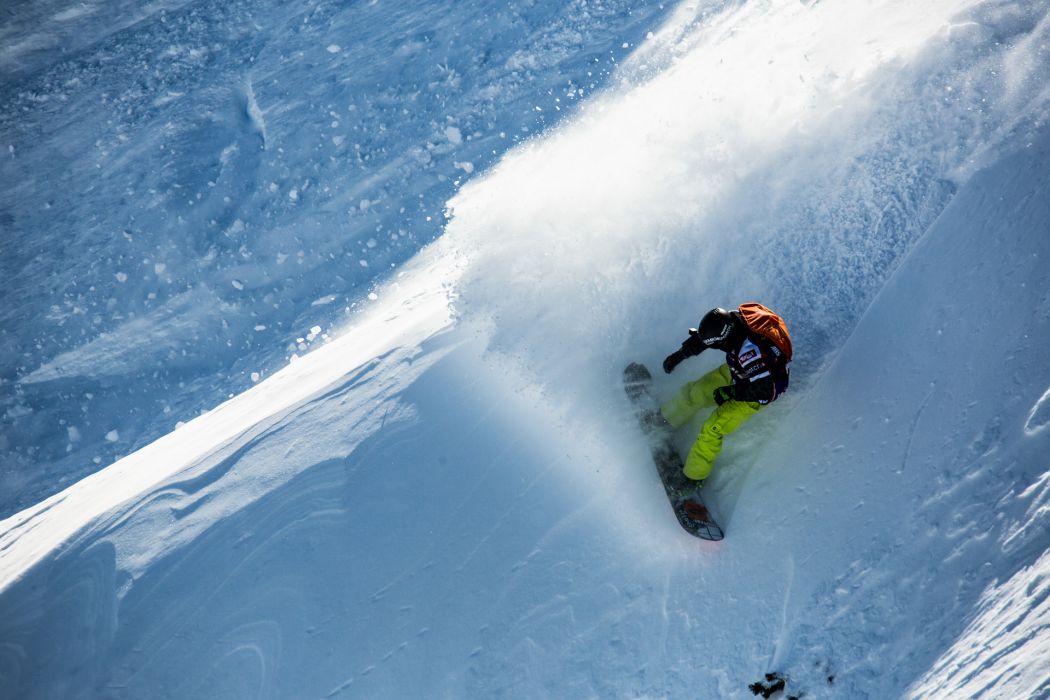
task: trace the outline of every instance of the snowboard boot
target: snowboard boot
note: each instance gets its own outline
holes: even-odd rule
[[[693,480],[689,478],[681,471],[677,471],[673,478],[669,482],[674,491],[683,499],[687,498],[702,487],[704,481]]]

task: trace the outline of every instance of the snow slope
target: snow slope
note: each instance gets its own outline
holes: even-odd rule
[[[12,697],[493,697],[752,697],[746,686],[774,669],[789,675],[789,691],[817,698],[1050,697],[1050,560],[1047,556],[1050,468],[1050,298],[1045,269],[1050,247],[1050,135],[1046,130],[1046,7],[993,3],[805,5],[787,2],[676,9],[623,69],[624,85],[586,104],[576,119],[513,152],[451,200],[448,233],[411,262],[332,338],[261,384],[87,479],[0,522],[0,694]],[[729,536],[720,544],[698,542],[677,530],[617,384],[627,358],[657,363],[705,308],[754,296],[784,311],[798,341],[793,391],[734,438],[707,490]],[[716,361],[705,355],[658,382],[663,393]]]
[[[373,287],[442,231],[444,205],[460,184],[515,144],[558,120],[609,79],[613,67],[665,12],[656,2],[538,3],[521,7],[500,2],[426,4],[199,0],[192,2],[49,2],[8,2],[0,12],[0,224],[0,325],[0,408],[6,417],[0,430],[0,517],[5,517],[132,452],[273,373],[367,303]]]

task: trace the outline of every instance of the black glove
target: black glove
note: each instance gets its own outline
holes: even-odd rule
[[[666,374],[672,373],[676,366],[686,359],[687,355],[680,349],[667,356],[663,363],[663,368]]]
[[[685,359],[701,354],[706,348],[701,340],[697,329],[689,328],[689,336],[682,344],[681,348],[670,355],[664,361],[663,366],[665,373],[671,374],[675,367]]]
[[[734,400],[731,386],[723,386],[716,389],[713,394],[714,399],[717,405],[722,406],[725,402]]]

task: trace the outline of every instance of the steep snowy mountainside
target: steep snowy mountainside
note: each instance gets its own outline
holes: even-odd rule
[[[385,291],[372,312],[338,341],[325,345],[244,395],[37,506],[0,523],[0,569],[5,575],[0,604],[0,697],[245,697],[460,696],[512,692],[518,681],[482,670],[514,651],[501,643],[506,613],[545,616],[549,595],[571,575],[589,575],[571,551],[586,540],[597,564],[618,549],[593,509],[595,490],[573,480],[569,463],[581,445],[562,440],[548,418],[507,385],[507,375],[483,364],[476,339],[448,327],[447,283],[457,274],[447,255],[425,258],[406,271],[407,280]],[[568,590],[581,624],[601,622],[610,596]],[[115,482],[148,475],[161,480],[128,485],[123,503],[109,506]],[[617,531],[644,533],[643,521],[620,509]],[[554,579],[533,587],[529,569],[551,573],[545,557],[554,554]],[[304,379],[315,384],[333,378],[334,383],[300,402]],[[224,442],[219,430],[242,427],[249,426]],[[197,458],[202,436],[216,446]],[[543,636],[557,632],[543,623]]]
[[[6,417],[0,432],[0,517],[25,507],[163,435],[283,366],[289,357],[323,341],[333,327],[366,304],[370,288],[442,232],[444,204],[460,184],[518,142],[556,122],[609,79],[616,64],[665,13],[659,3],[619,1],[594,3],[403,3],[249,0],[154,3],[54,3],[5,4],[0,36],[19,36],[0,51],[0,233],[4,242],[0,270],[0,409]],[[22,50],[20,41],[52,47],[51,52]]]
[[[26,568],[75,535],[82,525],[154,490],[157,484],[173,479],[184,489],[188,483],[182,473],[227,452],[231,443],[259,444],[259,434],[268,435],[286,416],[341,382],[356,387],[360,416],[350,409],[344,420],[365,436],[379,429],[393,410],[383,405],[383,397],[404,389],[422,369],[441,357],[440,351],[401,372],[387,372],[387,378],[369,384],[360,380],[381,365],[412,364],[412,355],[420,344],[449,326],[448,286],[457,274],[451,257],[422,258],[402,269],[399,280],[380,290],[386,298],[354,319],[353,331],[290,364],[271,378],[105,469],[37,505],[24,510],[7,520],[12,529],[2,536],[5,565],[0,571],[0,587],[6,586]],[[218,513],[210,512],[206,521],[238,509],[296,474],[299,458],[266,474],[261,484],[230,488],[230,493],[197,494],[202,484],[189,487],[200,503],[220,501],[226,504]],[[292,441],[307,447],[304,437]],[[200,533],[191,530],[187,540]],[[339,440],[330,440],[331,445],[342,445]],[[240,477],[251,481],[252,473]],[[168,545],[175,534],[168,532]]]
[[[494,349],[515,356],[553,386],[575,386],[575,396],[589,397],[620,370],[620,357],[646,357],[677,344],[708,308],[759,297],[791,318],[797,346],[796,381],[801,385],[839,345],[898,261],[950,201],[955,190],[979,166],[996,161],[1015,130],[1028,131],[1045,118],[1048,99],[1045,9],[998,3],[822,3],[809,8],[785,1],[767,6],[755,2],[715,16],[684,36],[661,31],[624,69],[629,75],[668,56],[668,69],[587,103],[579,116],[544,139],[515,150],[489,176],[472,180],[452,199],[449,234],[476,258],[462,291],[464,303],[494,326]]]
[[[773,637],[773,665],[817,676],[814,664],[828,662],[836,669],[838,692],[847,697],[950,697],[1045,698],[1049,657],[1046,534],[1050,529],[1050,435],[1041,429],[1046,417],[1033,421],[1050,386],[1050,356],[1040,350],[1050,341],[1050,287],[1043,272],[1050,257],[1050,139],[1045,131],[969,181],[880,292],[826,373],[786,418],[752,469],[733,521],[747,523],[756,548],[774,532],[790,531],[791,549],[779,562],[789,581],[783,604],[790,612]],[[989,609],[1010,617],[990,621]],[[764,519],[767,527],[749,527]]]
[[[46,69],[130,26],[147,21],[154,15],[176,10],[188,4],[190,0],[155,0],[147,4],[134,0],[119,0],[102,3],[61,0],[10,0],[5,3],[0,21],[0,78],[5,83]]]
[[[1050,579],[1050,552],[1044,552],[1038,561],[1004,581],[996,581],[983,592],[977,607],[978,615],[968,622],[966,631],[911,690],[912,696],[925,698],[964,697],[1044,698],[1050,696],[1050,654],[1045,640],[1050,611],[1047,601],[1050,596],[1047,586]],[[1034,488],[1047,489],[1046,478]]]
[[[497,159],[449,201],[447,233],[397,272],[397,277],[293,364],[153,444],[0,522],[0,697],[701,697],[751,700],[748,684],[776,670],[805,698],[1040,698],[1047,694],[1050,371],[1047,260],[1050,251],[1050,142],[1047,135],[1050,20],[1045,5],[974,1],[819,3],[780,1],[680,5],[623,68],[623,80],[559,127]],[[681,532],[671,515],[619,381],[629,359],[656,365],[705,309],[749,299],[766,301],[785,314],[797,339],[792,391],[729,440],[704,493],[729,533],[721,543],[701,542]],[[719,361],[709,352],[656,381],[662,397]],[[296,191],[302,226],[327,215],[313,187]],[[276,116],[253,82],[270,141]],[[544,74],[526,55],[501,66]],[[444,139],[470,134],[438,119]]]
[[[462,258],[443,240],[380,297],[368,326],[355,326],[246,394],[29,511],[0,523],[0,697],[197,697],[342,697],[428,694],[441,697],[650,696],[752,698],[746,685],[773,669],[787,674],[790,690],[813,698],[1040,697],[1045,688],[1047,611],[1045,536],[1050,503],[1046,398],[1047,355],[1035,351],[1050,340],[1043,269],[1049,251],[1048,142],[1043,139],[971,178],[883,288],[831,364],[791,410],[777,410],[767,446],[723,464],[707,492],[731,533],[723,543],[701,543],[677,529],[623,400],[592,406],[596,420],[568,425],[555,419],[528,379],[483,353],[472,327],[450,321],[447,284],[460,278]],[[128,488],[126,501],[89,512],[79,505],[105,497],[119,477],[144,472],[163,478]],[[210,433],[216,446],[197,458],[185,450]],[[1029,314],[1000,314],[1005,292]],[[328,386],[300,401],[304,377]],[[224,443],[215,430],[222,422],[237,434]]]

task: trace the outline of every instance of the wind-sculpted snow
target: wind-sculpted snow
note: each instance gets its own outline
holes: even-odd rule
[[[1050,154],[1046,7],[1013,3],[801,3],[679,5],[616,75],[617,83],[557,128],[498,158],[468,160],[479,176],[450,201],[447,234],[404,266],[341,326],[303,326],[302,357],[210,412],[93,475],[0,522],[0,697],[650,697],[753,698],[747,685],[778,672],[788,694],[808,698],[1043,698],[1047,692],[1048,409]],[[756,298],[783,312],[797,341],[792,391],[729,440],[704,493],[728,532],[721,543],[701,542],[679,531],[618,382],[628,359],[657,364],[705,309]],[[358,198],[371,181],[349,178],[326,199],[298,185],[302,160],[278,184],[282,226],[300,226],[309,240],[329,201]],[[27,371],[20,390],[54,386],[119,347],[123,322]],[[273,82],[235,83],[246,125],[269,147],[295,131],[272,106]],[[530,71],[541,85],[557,79],[564,36],[546,53],[514,54],[493,71]],[[159,334],[153,342],[129,343],[119,362],[154,362],[176,344]],[[656,380],[662,396],[718,361],[707,354]],[[474,132],[443,118],[426,127],[451,145]],[[330,299],[306,282],[285,289],[297,304]],[[249,290],[266,267],[248,265],[226,273]],[[643,26],[613,14],[594,15],[596,37],[613,26]],[[392,89],[370,97],[398,112],[404,93]],[[275,224],[255,242],[278,245],[287,229]],[[464,165],[461,149],[429,154]],[[333,41],[318,57],[355,50]],[[404,9],[403,23],[435,22]]]
[[[1047,609],[1039,595],[1025,601],[1004,599],[1028,584],[1036,591],[1045,572],[1046,533],[1050,527],[1050,492],[1046,490],[1048,440],[1024,433],[1027,411],[1041,389],[1031,378],[1045,376],[1050,365],[1038,348],[1050,338],[1050,314],[1040,270],[1050,252],[1050,200],[1042,194],[1050,187],[1050,138],[1046,135],[971,179],[882,290],[835,361],[782,426],[779,436],[807,430],[807,440],[781,440],[754,467],[752,500],[773,502],[775,492],[792,492],[791,521],[797,566],[817,564],[831,575],[812,588],[796,580],[792,597],[798,603],[791,628],[781,633],[774,663],[804,669],[807,660],[845,658],[862,697],[898,697],[921,670],[937,662],[923,683],[904,694],[910,697],[956,697],[945,688],[966,686],[974,693],[958,697],[1040,697],[1044,691],[1046,642],[1036,631],[1048,624]],[[1008,608],[1035,626],[1015,633],[985,637],[988,622],[973,620],[987,606]],[[988,644],[997,651],[972,656],[957,650]],[[966,684],[970,673],[985,678],[982,690]],[[792,465],[790,474],[774,473],[780,464]],[[1009,579],[1011,584],[996,591],[990,589]]]
[[[1050,694],[1050,659],[1047,655],[1045,639],[1050,613],[1050,553],[1045,553],[1031,568],[1019,571],[1010,579],[993,586],[983,593],[978,607],[979,616],[970,623],[966,632],[913,689],[914,696],[923,698],[966,697],[1041,698]],[[988,639],[996,640],[995,644],[983,643]]]
[[[202,0],[189,3],[17,3],[0,20],[0,182],[0,225],[5,247],[0,262],[0,408],[7,417],[0,431],[0,516],[8,515],[159,437],[280,368],[362,307],[375,284],[442,232],[444,205],[460,183],[516,143],[560,119],[605,82],[612,67],[663,13],[659,3],[541,3],[527,7],[500,2],[411,5],[382,2]]]
[[[62,61],[65,55],[75,53],[135,24],[149,21],[151,16],[177,10],[187,4],[189,0],[160,0],[146,4],[132,0],[101,3],[85,2],[71,3],[66,0],[11,0],[5,3],[4,17],[0,19],[0,76],[5,81],[37,72]]]
[[[571,445],[538,430],[548,418],[505,387],[506,377],[484,372],[472,341],[448,330],[446,282],[456,276],[445,255],[429,263],[406,270],[407,281],[383,290],[384,299],[355,331],[307,356],[239,398],[42,504],[3,523],[0,552],[3,592],[0,605],[0,697],[138,697],[165,694],[177,697],[305,697],[491,694],[507,683],[503,675],[479,676],[468,667],[502,663],[500,611],[546,620],[547,594],[561,575],[535,590],[531,571],[547,580],[550,562],[560,574],[590,576],[570,550],[589,537],[595,552],[609,551],[608,532],[644,529],[629,508],[618,507],[619,523],[602,524],[590,502],[600,490],[564,489]],[[582,589],[570,596],[581,622],[605,619],[610,597]],[[61,541],[63,555],[48,551]],[[590,456],[612,458],[606,449]]]
[[[0,568],[0,587],[8,585],[49,551],[74,535],[84,524],[153,488],[159,483],[183,475],[161,493],[161,501],[179,493],[185,502],[171,508],[177,520],[207,503],[213,509],[216,501],[225,505],[205,518],[205,523],[247,502],[246,494],[265,493],[297,473],[298,463],[286,454],[266,459],[272,463],[265,476],[238,473],[233,467],[247,456],[273,448],[263,436],[284,431],[280,425],[287,413],[311,413],[299,404],[319,397],[330,398],[323,393],[339,383],[353,388],[360,382],[367,386],[356,390],[358,406],[338,411],[349,428],[320,429],[322,434],[338,430],[349,430],[346,440],[359,440],[380,428],[391,408],[392,397],[409,384],[420,370],[438,359],[440,351],[412,363],[419,344],[449,326],[448,289],[432,281],[455,279],[455,265],[448,256],[435,259],[423,257],[403,271],[423,269],[405,283],[393,283],[383,289],[396,295],[354,320],[359,337],[346,335],[290,365],[263,383],[76,485],[4,521],[7,528],[0,535],[0,556],[6,565]],[[316,443],[302,435],[291,442],[303,441],[300,458],[319,448],[327,455],[345,455],[352,449],[333,436]],[[251,483],[229,495],[201,489],[221,481],[226,488],[243,477]],[[402,370],[365,382],[382,362],[410,365]],[[154,552],[150,536],[138,541]],[[390,310],[398,307],[406,312],[402,317]],[[177,536],[167,533],[168,544]],[[187,471],[199,473],[186,479]]]

